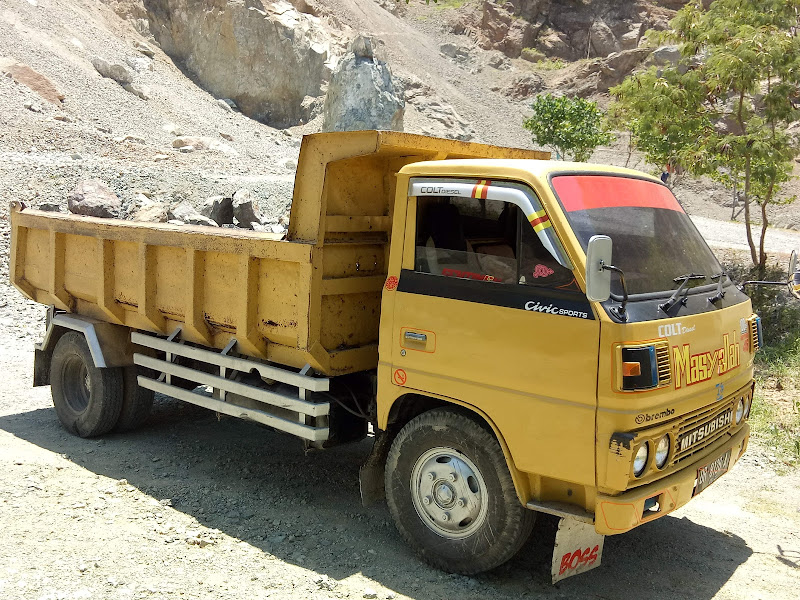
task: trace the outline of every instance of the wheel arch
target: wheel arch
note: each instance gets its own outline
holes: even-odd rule
[[[50,367],[53,350],[61,337],[68,331],[76,331],[83,334],[89,348],[94,365],[97,369],[133,365],[129,328],[115,325],[80,315],[58,312],[51,306],[47,310],[45,335],[42,341],[35,345],[34,372],[34,386],[50,385]]]
[[[524,507],[531,496],[529,479],[527,475],[517,469],[509,448],[500,430],[491,418],[482,410],[466,402],[453,398],[432,394],[424,394],[415,392],[400,395],[393,401],[388,413],[384,429],[390,427],[395,431],[399,431],[404,425],[417,416],[432,409],[444,407],[459,407],[470,416],[474,418],[484,427],[493,434],[500,446],[513,481],[518,499]]]

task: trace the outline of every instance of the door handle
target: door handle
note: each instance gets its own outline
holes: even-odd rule
[[[427,334],[419,333],[411,331],[406,331],[404,335],[405,339],[417,342],[427,342]]]

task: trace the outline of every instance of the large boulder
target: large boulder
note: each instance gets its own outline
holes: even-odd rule
[[[263,2],[259,0],[144,0],[153,33],[164,51],[196,77],[199,83],[216,97],[233,99],[243,113],[273,126],[286,127],[308,120],[309,107],[303,105],[303,98],[320,96],[322,84],[330,77],[330,39],[319,18],[298,11],[288,2]]]
[[[374,56],[372,39],[360,35],[352,42],[351,51],[341,62],[331,79],[324,105],[323,131],[348,131],[374,129],[402,131],[405,102],[399,81],[395,81],[387,64],[379,60]]]
[[[117,218],[120,214],[122,205],[120,200],[114,192],[102,181],[98,179],[92,179],[79,182],[72,194],[68,199],[68,207],[70,212],[80,215],[107,218]]]

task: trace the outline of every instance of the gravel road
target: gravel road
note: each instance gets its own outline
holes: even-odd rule
[[[713,248],[726,248],[749,251],[749,247],[746,241],[745,225],[739,222],[727,221],[721,221],[705,217],[692,215],[691,219],[708,243]],[[792,250],[800,250],[800,232],[781,229],[768,229],[765,241],[765,248],[767,253],[790,254]],[[757,246],[760,240],[760,226],[754,226],[753,229],[755,242]]]

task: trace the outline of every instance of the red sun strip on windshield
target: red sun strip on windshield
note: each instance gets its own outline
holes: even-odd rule
[[[553,176],[552,184],[565,210],[569,212],[591,209],[625,207],[644,207],[665,209],[680,212],[685,212],[667,187],[650,181],[625,177],[585,175]]]

